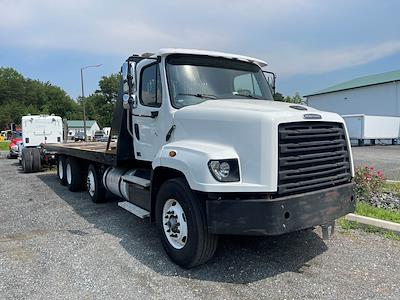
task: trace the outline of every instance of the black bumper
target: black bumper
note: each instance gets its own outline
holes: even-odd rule
[[[207,200],[206,204],[208,232],[216,234],[259,235],[278,235],[332,222],[336,219],[349,213],[354,212],[355,206],[355,200],[353,194],[354,183],[350,183],[321,190],[300,194],[271,199]]]
[[[10,158],[17,158],[19,153],[19,152],[12,150],[10,150],[8,156]]]

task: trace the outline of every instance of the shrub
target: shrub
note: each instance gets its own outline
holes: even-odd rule
[[[385,178],[381,170],[374,171],[374,167],[366,165],[366,166],[356,168],[354,180],[356,184],[355,193],[357,199],[364,200],[369,200],[374,194],[378,194],[382,193],[384,186]]]

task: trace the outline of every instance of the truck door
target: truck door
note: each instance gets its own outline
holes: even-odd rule
[[[161,109],[162,101],[162,87],[159,64],[154,61],[138,67],[138,76],[139,82],[137,92],[137,104],[133,111],[133,125],[134,141],[135,157],[139,160],[152,161],[159,150],[163,143],[162,135],[165,142],[165,133],[163,136],[162,119],[162,113]]]

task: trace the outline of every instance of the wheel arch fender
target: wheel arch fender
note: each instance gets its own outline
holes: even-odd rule
[[[185,174],[178,170],[171,168],[162,166],[158,166],[152,171],[151,178],[151,182],[150,197],[151,203],[150,218],[153,223],[155,220],[155,207],[156,203],[157,195],[163,183],[167,181],[168,180],[175,178],[183,178],[187,181]]]
[[[209,159],[216,159],[233,158],[237,157],[236,152],[232,149],[219,145],[189,141],[185,142],[182,141],[168,144],[162,147],[153,161],[152,166],[153,171],[151,181],[151,212],[153,213],[158,190],[166,180],[178,177],[183,177],[186,181],[192,190],[201,191],[206,191],[208,185],[213,185],[218,184],[210,172],[208,166]]]
[[[219,145],[208,143],[202,143],[190,141],[180,141],[182,142],[171,143],[163,146],[154,159],[152,165],[153,170],[156,170],[159,166],[178,171],[183,174],[192,190],[203,190],[205,185],[218,184],[210,172],[208,166],[208,162],[212,159],[217,159],[238,158],[237,154],[233,149]]]

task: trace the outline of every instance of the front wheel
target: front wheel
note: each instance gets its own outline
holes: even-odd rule
[[[157,196],[156,209],[156,223],[159,235],[164,248],[171,259],[177,264],[186,268],[190,268],[204,263],[212,257],[216,249],[218,237],[208,233],[206,223],[206,218],[203,206],[191,190],[184,178],[176,178],[167,181],[162,185]]]

